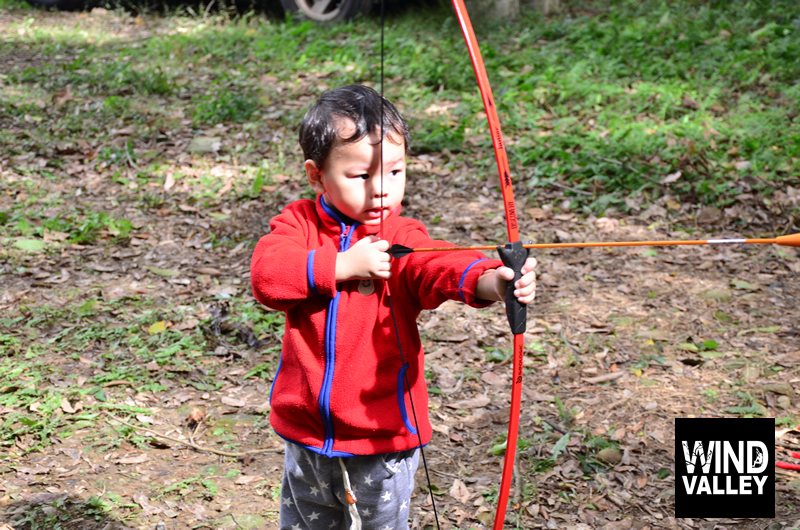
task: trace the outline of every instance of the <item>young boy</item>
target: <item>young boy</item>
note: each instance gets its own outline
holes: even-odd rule
[[[298,199],[271,220],[271,233],[260,239],[252,258],[251,278],[254,295],[261,303],[287,314],[281,359],[270,394],[272,428],[287,441],[281,496],[280,527],[286,529],[368,528],[401,530],[408,527],[409,502],[418,462],[418,445],[431,439],[423,353],[416,320],[422,309],[434,309],[450,298],[481,308],[503,299],[508,280],[513,279],[513,271],[475,251],[417,253],[393,260],[386,251],[395,242],[412,248],[446,246],[450,243],[431,240],[421,222],[399,216],[405,188],[405,156],[409,143],[409,127],[394,106],[369,87],[350,85],[326,92],[304,118],[299,134],[308,182],[317,195],[316,201]],[[535,259],[528,259],[514,288],[518,301],[528,304],[535,296]],[[398,341],[387,296],[390,291],[398,330]],[[412,401],[419,426],[411,413]]]

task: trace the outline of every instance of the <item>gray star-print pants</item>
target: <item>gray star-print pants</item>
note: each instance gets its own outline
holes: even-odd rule
[[[281,493],[280,526],[281,530],[349,530],[352,521],[346,504],[343,472],[338,458],[327,458],[295,444],[287,443]],[[356,507],[364,530],[407,530],[410,498],[414,488],[414,478],[419,462],[419,453],[417,449],[371,456],[356,456],[343,459],[351,485],[357,499]]]

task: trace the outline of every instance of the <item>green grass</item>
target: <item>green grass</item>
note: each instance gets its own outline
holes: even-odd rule
[[[109,411],[124,416],[149,411],[125,404],[128,386],[138,392],[158,392],[167,390],[163,383],[191,386],[204,391],[217,390],[221,384],[215,376],[226,364],[214,354],[204,331],[211,327],[210,319],[202,320],[195,329],[179,331],[164,327],[157,329],[150,328],[156,322],[179,322],[194,315],[195,309],[149,299],[122,299],[112,302],[78,296],[61,306],[40,305],[32,308],[19,307],[0,321],[0,408],[15,409],[0,420],[0,447],[10,448],[16,445],[25,453],[38,450],[51,444],[54,436],[65,438],[88,426],[102,426],[102,411]],[[283,334],[283,314],[266,310],[252,302],[232,299],[229,320],[248,327],[260,338]],[[118,446],[124,439],[137,444],[137,433],[130,429],[95,429],[83,440],[103,450]],[[253,369],[250,377],[267,377],[276,365],[277,348],[265,350],[268,361]],[[65,413],[64,400],[77,408],[74,413]],[[225,340],[235,345],[239,344],[237,337],[231,335]],[[107,383],[125,381],[123,387]],[[204,368],[202,372],[195,370],[199,362]]]
[[[557,180],[589,194],[574,193],[575,204],[600,212],[612,206],[626,211],[625,196],[640,192],[644,203],[668,191],[682,200],[725,206],[746,188],[768,193],[796,174],[800,147],[800,128],[791,116],[800,103],[800,41],[800,9],[784,1],[765,2],[685,2],[596,2],[601,9],[591,17],[581,14],[544,20],[529,14],[511,25],[479,27],[479,37],[507,137],[511,162],[523,193],[535,204],[539,190]],[[90,136],[104,143],[109,128],[129,121],[142,124],[131,142],[179,123],[168,111],[179,108],[199,126],[238,122],[256,130],[273,120],[292,132],[309,103],[325,88],[351,82],[377,84],[379,28],[374,18],[328,27],[289,21],[277,23],[250,16],[238,22],[172,17],[165,21],[167,32],[138,42],[112,35],[95,36],[85,30],[41,26],[29,20],[16,23],[17,34],[0,46],[6,52],[21,44],[44,55],[42,65],[8,74],[0,93],[0,102],[13,123],[25,116],[55,122],[50,133],[38,132],[16,143],[0,136],[12,152],[22,152],[63,137]],[[494,164],[473,73],[454,18],[446,9],[402,14],[388,22],[386,38],[387,96],[403,108],[412,126],[414,152],[447,150],[476,164],[478,179]],[[46,106],[46,95],[70,85],[77,101],[67,101],[60,116]],[[275,148],[292,154],[269,173],[299,172],[293,136]],[[70,115],[88,102],[94,113],[92,119],[70,119]],[[260,167],[251,163],[240,189],[243,195]],[[152,164],[137,161],[146,174],[158,175],[157,155]],[[424,112],[434,104],[453,106],[440,115]],[[680,170],[683,175],[669,186],[660,183],[665,176]],[[260,146],[245,143],[237,154],[245,156]],[[754,177],[756,182],[742,186],[743,177]]]

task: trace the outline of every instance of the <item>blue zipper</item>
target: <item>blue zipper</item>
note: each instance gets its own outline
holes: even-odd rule
[[[333,456],[334,428],[330,410],[330,396],[334,375],[336,352],[336,337],[338,306],[341,293],[337,287],[337,293],[329,304],[326,320],[325,339],[325,373],[319,395],[319,407],[323,423],[325,427],[325,438],[321,453],[329,458]],[[349,226],[338,219],[343,234],[340,239],[339,252],[343,252],[349,249],[352,236],[359,223]],[[337,218],[333,212],[328,212],[333,214],[332,217]]]

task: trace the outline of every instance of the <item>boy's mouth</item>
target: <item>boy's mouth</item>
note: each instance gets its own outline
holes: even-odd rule
[[[366,217],[369,219],[377,219],[381,218],[382,214],[382,211],[387,211],[388,213],[388,208],[384,207],[385,208],[375,208],[369,209],[365,211]]]

